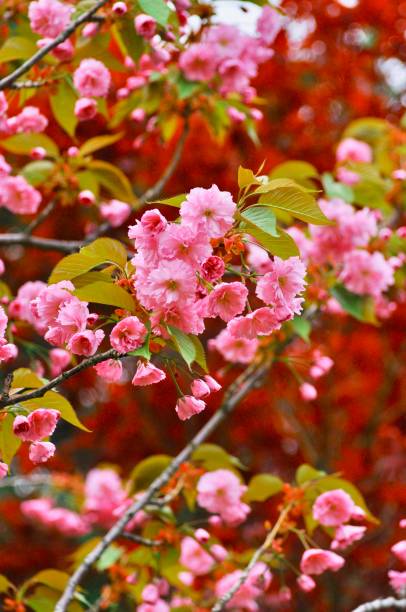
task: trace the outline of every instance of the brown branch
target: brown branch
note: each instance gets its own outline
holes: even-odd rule
[[[56,204],[55,200],[51,200],[28,226],[25,227],[24,232],[26,235],[30,235],[53,211],[55,208]]]
[[[269,369],[271,361],[267,359],[261,363],[253,364],[247,367],[245,371],[239,376],[226,392],[222,405],[187,445],[175,458],[170,464],[153,482],[141,497],[131,505],[123,515],[85,558],[70,578],[64,592],[55,607],[54,612],[66,612],[78,586],[84,576],[112,542],[120,535],[134,515],[147,505],[150,501],[168,482],[172,476],[186,460],[188,460],[195,449],[208,438],[233,410],[246,395],[261,379]]]
[[[58,251],[66,253],[72,253],[80,249],[84,245],[84,241],[75,241],[52,239],[28,235],[24,232],[19,233],[8,233],[0,234],[0,246],[7,246],[16,245],[29,246],[45,250]]]
[[[27,72],[46,55],[60,44],[64,42],[81,25],[86,22],[104,5],[109,1],[107,0],[98,0],[92,8],[85,12],[72,22],[69,25],[62,33],[42,48],[37,51],[32,57],[28,59],[13,72],[1,80],[0,81],[0,91],[1,91],[10,86],[21,76]]]
[[[150,547],[158,546],[162,545],[163,541],[161,540],[154,540],[145,538],[136,534],[128,533],[123,533],[121,537],[125,537],[124,538],[142,545]]]
[[[41,387],[29,392],[20,394],[14,394],[4,399],[0,397],[0,408],[16,404],[33,399],[39,398],[44,396],[46,392],[54,388],[63,382],[85,369],[112,358],[119,359],[125,357],[127,354],[120,354],[112,348],[105,352],[97,354],[84,360],[80,363],[72,368],[64,372]]]

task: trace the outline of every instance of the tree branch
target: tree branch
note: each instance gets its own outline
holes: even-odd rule
[[[21,76],[27,72],[46,55],[60,44],[64,42],[78,27],[89,20],[102,6],[106,4],[108,0],[98,0],[92,8],[85,12],[72,22],[69,25],[63,32],[49,43],[35,53],[32,57],[28,59],[13,72],[1,80],[0,81],[0,91],[1,91],[10,86]]]
[[[176,145],[171,159],[167,167],[159,180],[149,189],[140,196],[139,201],[139,205],[141,206],[147,202],[158,198],[167,183],[172,176],[180,160],[183,150],[186,138],[189,131],[189,126],[186,119],[182,132]]]
[[[212,608],[212,612],[222,612],[225,608],[227,604],[232,598],[238,590],[247,580],[252,569],[262,556],[272,544],[283,522],[290,511],[291,507],[289,504],[281,513],[275,524],[263,543],[255,552],[237,580],[234,584],[216,603]]]
[[[383,610],[391,608],[402,609],[406,609],[406,599],[397,599],[393,597],[389,597],[382,599],[377,599],[373,601],[365,603],[359,606],[351,612],[374,612],[379,610]]]
[[[176,457],[171,463],[153,482],[145,493],[138,500],[133,503],[103,538],[85,558],[81,564],[72,575],[60,599],[56,605],[54,612],[66,612],[75,592],[76,588],[90,568],[100,557],[109,545],[120,535],[134,515],[147,505],[185,461],[189,459],[194,450],[209,437],[218,426],[233,410],[246,395],[260,380],[269,369],[271,361],[268,359],[260,363],[250,365],[235,381],[226,392],[222,405],[182,451]]]
[[[52,212],[55,208],[56,204],[55,200],[51,200],[43,209],[31,223],[25,227],[24,232],[26,235],[30,235]]]
[[[95,365],[108,359],[113,358],[117,359],[125,357],[127,354],[120,354],[112,348],[105,352],[97,354],[84,360],[80,363],[72,368],[64,372],[41,387],[29,392],[21,394],[15,394],[3,399],[0,396],[0,408],[16,404],[25,401],[42,397],[44,396],[46,392],[52,389],[83,370]]]
[[[15,245],[30,246],[45,250],[52,250],[67,253],[71,253],[77,251],[85,244],[84,241],[74,241],[51,239],[28,235],[23,232],[19,233],[8,233],[0,234],[0,246],[8,246]]]
[[[159,546],[163,544],[162,540],[154,540],[145,538],[136,534],[128,533],[123,533],[122,536],[126,539],[130,540],[142,545],[150,547]]]

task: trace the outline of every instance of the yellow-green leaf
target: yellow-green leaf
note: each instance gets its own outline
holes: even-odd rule
[[[251,226],[252,225],[265,233],[275,237],[279,236],[276,226],[276,219],[274,214],[268,206],[251,206],[243,210],[241,213],[241,218]]]
[[[29,134],[18,134],[5,139],[1,140],[1,147],[7,151],[12,153],[29,155],[34,147],[43,147],[50,156],[57,157],[59,154],[59,150],[54,141],[44,134],[38,133],[31,133]]]
[[[115,166],[107,162],[99,160],[93,160],[88,164],[88,168],[96,175],[99,183],[115,197],[126,202],[134,204],[136,203],[136,197],[133,191],[129,180],[121,170]]]
[[[249,502],[258,501],[262,502],[281,491],[283,487],[283,481],[278,477],[274,475],[265,473],[256,475],[250,480],[247,491],[244,495],[244,501]]]
[[[13,425],[14,419],[13,415],[9,414],[0,422],[0,450],[1,460],[7,464],[10,464],[13,458],[17,452],[21,444],[21,440],[13,434]]]
[[[72,137],[74,136],[76,127],[78,121],[74,113],[74,109],[77,98],[74,89],[65,81],[63,80],[59,82],[57,93],[50,97],[50,103],[53,114],[56,120],[63,129]]]
[[[7,592],[10,588],[13,589],[15,588],[13,584],[10,582],[6,576],[0,574],[0,593],[2,593]]]
[[[55,167],[54,163],[48,160],[39,160],[28,163],[22,170],[21,174],[27,181],[29,183],[35,187],[41,184],[48,179]]]
[[[28,368],[19,368],[13,372],[13,377],[11,387],[13,389],[19,389],[23,388],[30,389],[34,389],[43,386],[44,382],[40,377]]]
[[[170,198],[148,202],[150,204],[162,204],[172,206],[178,208],[180,208],[181,205],[186,199],[187,194],[180,194]]]
[[[24,593],[25,591],[33,585],[38,583],[43,584],[49,587],[58,591],[63,592],[70,577],[68,573],[53,569],[47,569],[39,572],[26,581],[20,590],[20,594]]]
[[[299,180],[318,177],[318,171],[313,165],[307,162],[299,160],[289,160],[291,161],[284,162],[274,167],[270,174],[270,179],[284,178],[288,178],[296,180]]]
[[[195,345],[191,338],[184,332],[177,328],[172,326],[168,326],[168,329],[175,346],[189,367],[192,364],[196,357],[196,350]]]
[[[191,457],[192,461],[193,461],[206,469],[210,471],[221,468],[225,468],[233,470],[236,468],[245,469],[237,457],[235,457],[229,454],[221,447],[215,444],[209,443],[203,443],[196,448]]]
[[[247,186],[254,184],[260,184],[260,182],[255,175],[251,169],[247,169],[239,165],[238,172],[238,185],[240,189]]]
[[[21,405],[31,411],[41,408],[45,408],[58,410],[61,414],[61,418],[76,427],[84,431],[89,432],[90,430],[83,425],[76,414],[70,402],[65,397],[54,391],[48,391],[40,398],[31,399],[21,403]]]
[[[85,156],[93,153],[98,150],[109,146],[113,144],[122,138],[124,133],[120,132],[121,133],[103,135],[94,137],[88,140],[80,147],[79,151],[80,155]]]
[[[206,372],[208,372],[208,370],[204,348],[200,340],[197,336],[192,335],[190,336],[189,336],[193,343],[195,347],[195,351],[196,353],[194,361]]]
[[[151,16],[161,25],[165,26],[168,20],[171,11],[167,5],[163,0],[137,0],[142,10],[147,14]]]
[[[283,259],[287,259],[293,256],[299,256],[300,254],[299,250],[295,242],[291,236],[279,228],[278,227],[279,237],[274,237],[257,228],[249,227],[243,231],[255,238],[256,241],[269,252]]]
[[[297,484],[301,485],[310,481],[326,476],[326,472],[317,469],[308,464],[303,464],[297,469],[295,477]]]
[[[0,50],[0,63],[16,60],[30,58],[38,50],[34,41],[20,36],[11,37],[6,40]]]
[[[296,184],[295,186],[288,186],[273,190],[260,199],[260,203],[284,211],[305,222],[316,225],[333,225],[334,223],[327,218],[321,210],[314,197]]]
[[[84,247],[77,253],[67,256],[60,260],[53,270],[49,279],[49,283],[55,283],[64,280],[70,280],[89,271],[93,268],[102,264],[113,263],[124,269],[127,259],[127,255],[125,247],[119,241],[109,238],[99,238],[90,244]]]
[[[156,455],[146,458],[136,465],[131,474],[129,479],[132,484],[133,491],[145,490],[168,466],[172,462],[172,457],[164,454]]]
[[[74,294],[81,300],[95,303],[108,305],[134,312],[134,301],[132,296],[123,288],[110,282],[97,281],[75,290]]]

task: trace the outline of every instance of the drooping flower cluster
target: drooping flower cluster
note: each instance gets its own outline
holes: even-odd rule
[[[27,416],[18,415],[14,420],[13,425],[13,433],[24,442],[30,442],[29,454],[30,460],[34,463],[44,463],[55,454],[55,446],[52,442],[42,441],[54,433],[61,412],[51,409],[36,409]]]
[[[17,214],[36,214],[42,199],[40,192],[28,183],[23,176],[11,176],[11,168],[7,163],[2,155],[0,155],[0,207],[5,207],[11,212]]]

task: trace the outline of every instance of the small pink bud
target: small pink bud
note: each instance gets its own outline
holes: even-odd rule
[[[263,119],[263,113],[259,109],[253,108],[250,112],[251,117],[256,121],[259,121]]]
[[[121,16],[127,13],[128,8],[125,2],[119,1],[114,3],[112,7],[112,11],[118,16]]]
[[[390,228],[382,228],[379,232],[379,238],[380,238],[385,241],[389,240],[392,234],[392,232]]]
[[[127,89],[131,91],[133,91],[142,87],[146,84],[146,80],[145,77],[141,76],[132,76],[127,79],[126,84]]]
[[[317,398],[317,390],[314,386],[309,383],[304,382],[299,388],[299,391],[302,397],[305,401],[311,401]]]
[[[78,156],[79,152],[79,148],[75,146],[70,146],[67,151],[67,155],[70,157],[74,157]]]
[[[77,100],[75,104],[74,111],[76,117],[81,121],[89,120],[93,118],[97,115],[97,103],[94,99],[84,97]]]
[[[4,274],[5,270],[5,265],[3,259],[0,258],[0,276]]]
[[[148,15],[144,14],[140,14],[135,17],[134,24],[137,34],[147,39],[151,38],[155,35],[156,31],[156,22],[154,18]]]
[[[119,101],[128,97],[130,93],[130,91],[128,88],[124,87],[117,89],[116,96]]]
[[[0,479],[2,479],[6,477],[8,473],[8,465],[5,463],[0,461]]]
[[[243,122],[245,120],[246,116],[245,114],[234,107],[230,107],[226,110],[228,115],[234,122],[239,123]]]
[[[226,549],[222,546],[218,544],[214,544],[210,549],[211,554],[212,554],[217,561],[220,562],[226,559],[228,555],[228,553]]]
[[[142,122],[144,121],[146,117],[146,113],[144,109],[140,108],[138,108],[133,110],[130,116],[133,121],[138,122]]]
[[[406,238],[406,226],[400,226],[396,231],[397,235],[401,238]]]
[[[200,542],[204,543],[208,541],[210,539],[210,535],[205,529],[201,528],[200,528],[196,530],[194,534],[195,538]]]
[[[84,27],[82,31],[82,35],[89,38],[95,36],[97,33],[99,28],[98,24],[94,23],[89,23],[84,26]]]
[[[35,160],[41,160],[45,158],[47,154],[47,152],[45,148],[39,146],[33,148],[30,153],[30,157]]]
[[[79,203],[85,206],[90,206],[95,203],[96,199],[92,191],[88,190],[84,190],[79,193],[78,198]]]
[[[124,60],[124,65],[128,68],[134,68],[135,66],[135,64],[133,60],[130,56],[126,56]]]

